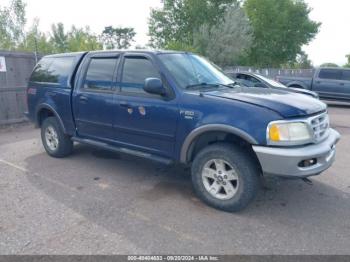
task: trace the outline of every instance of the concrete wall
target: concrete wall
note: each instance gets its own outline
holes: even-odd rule
[[[18,122],[26,120],[25,119],[23,114],[26,107],[25,94],[27,82],[34,67],[36,62],[35,55],[32,53],[18,52],[0,51],[0,57],[5,57],[6,65],[6,72],[0,72],[0,124],[5,124]]]

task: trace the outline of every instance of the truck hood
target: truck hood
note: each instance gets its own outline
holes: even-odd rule
[[[202,94],[208,97],[215,97],[235,100],[252,104],[270,109],[278,113],[285,118],[298,117],[309,115],[324,111],[327,109],[326,104],[312,97],[296,93],[292,93],[287,91],[266,88],[240,87],[236,87],[232,89],[223,89],[212,91],[202,92]]]

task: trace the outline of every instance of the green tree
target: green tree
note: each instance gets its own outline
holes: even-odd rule
[[[250,65],[268,67],[277,67],[283,64],[294,62],[298,54],[301,54],[301,47],[311,41],[319,31],[320,23],[310,20],[309,15],[311,10],[303,0],[245,0],[244,7],[247,14],[253,27],[254,35],[254,43],[248,53],[246,60]]]
[[[171,46],[177,46],[192,47],[194,32],[198,31],[204,23],[210,27],[216,25],[222,18],[227,8],[238,4],[238,0],[164,0],[163,7],[159,9],[152,9],[149,21],[149,26],[150,46],[157,48],[168,48]]]
[[[346,67],[350,68],[350,54],[346,55],[347,60],[348,60],[347,64],[344,65],[344,67]]]
[[[298,54],[296,58],[296,61],[290,63],[285,66],[281,66],[284,67],[295,69],[309,69],[313,68],[313,65],[307,54],[303,51],[300,51],[302,52]]]
[[[55,52],[60,53],[66,52],[69,51],[68,46],[68,35],[65,31],[63,23],[58,23],[56,24],[52,24],[51,29],[50,41],[52,45]]]
[[[39,30],[39,20],[38,18],[34,19],[34,20],[32,25],[28,32],[25,34],[25,38],[23,42],[20,45],[18,49],[24,51],[34,52],[36,51],[41,54],[48,54],[53,53],[53,48],[48,38],[44,33]]]
[[[196,53],[199,51],[194,47],[193,43],[191,44],[187,44],[183,42],[179,41],[170,41],[172,42],[168,42],[166,46],[164,48],[168,50],[173,50],[184,51]],[[153,47],[152,44],[151,47]]]
[[[72,26],[70,30],[66,32],[63,23],[52,24],[52,31],[50,37],[50,42],[52,45],[55,53],[70,52],[85,51],[94,50],[98,50],[103,48],[103,46],[96,35],[92,33],[89,27],[87,26],[84,28],[79,28]]]
[[[134,42],[134,38],[136,34],[136,33],[133,28],[125,28],[119,27],[115,28],[111,26],[109,26],[104,29],[102,33],[101,38],[106,49],[126,49],[130,47],[132,42]]]
[[[99,41],[97,36],[93,34],[88,26],[84,28],[77,28],[73,25],[71,29],[67,34],[67,46],[69,51],[71,52],[82,51],[99,50],[103,48],[103,44]]]
[[[23,42],[24,38],[24,27],[26,23],[25,13],[25,9],[26,5],[22,0],[11,0],[9,7],[0,7],[0,49],[7,49],[11,50],[15,49]]]
[[[212,26],[205,24],[200,27],[198,32],[194,32],[194,46],[199,53],[207,57],[214,62],[222,66],[237,64],[239,58],[246,49],[249,48],[252,42],[251,27],[247,18],[243,10],[238,6],[227,8],[223,20]]]

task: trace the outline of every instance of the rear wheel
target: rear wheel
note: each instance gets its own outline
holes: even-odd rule
[[[69,136],[65,135],[56,117],[47,117],[43,122],[41,128],[41,137],[43,145],[46,151],[50,156],[60,158],[67,156],[72,153],[73,147],[73,142]]]
[[[229,144],[216,144],[207,147],[197,154],[192,165],[192,181],[196,194],[206,203],[212,207],[226,211],[233,212],[241,210],[247,206],[254,198],[259,188],[260,177],[259,176],[259,170],[256,161],[250,155],[239,148]]]

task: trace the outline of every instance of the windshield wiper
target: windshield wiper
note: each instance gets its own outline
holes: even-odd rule
[[[218,84],[218,85],[230,88],[234,88],[235,86],[240,85],[236,82],[231,82],[233,83],[225,84]]]
[[[186,86],[186,89],[198,88],[205,87],[209,87],[207,88],[214,87],[216,88],[221,86],[223,87],[234,88],[237,84],[238,83],[234,82],[227,84],[223,84],[219,83],[211,84],[203,82],[204,83],[200,83]]]
[[[211,84],[203,82],[203,83],[194,84],[186,86],[186,89],[198,88],[205,87],[218,87],[221,85],[219,84]]]

